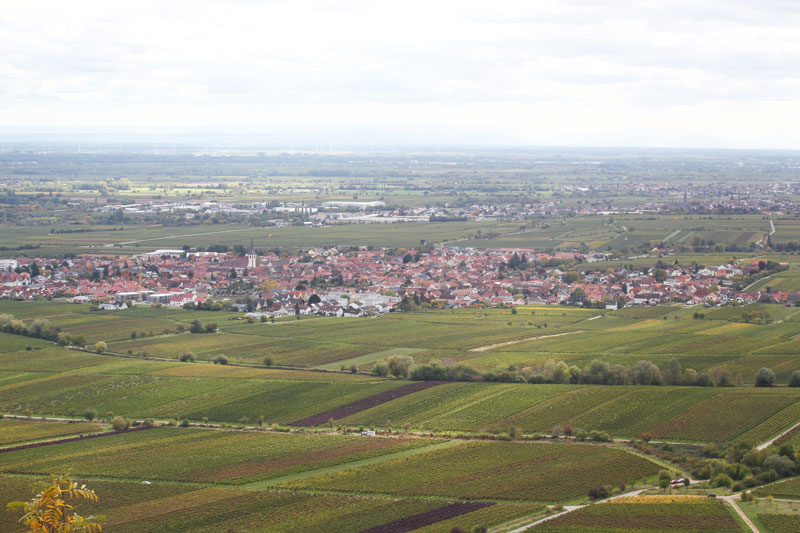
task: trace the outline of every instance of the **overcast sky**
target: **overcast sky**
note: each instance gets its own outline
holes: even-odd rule
[[[591,146],[660,146],[800,149],[800,1],[786,0],[625,1],[621,0],[423,1],[154,1],[44,1],[5,2],[0,17],[0,137],[25,132],[131,131],[171,136],[193,133],[276,139],[314,138],[325,144],[360,142],[504,144]]]

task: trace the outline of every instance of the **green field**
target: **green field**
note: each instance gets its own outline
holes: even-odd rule
[[[753,494],[761,497],[765,497],[771,494],[774,498],[800,500],[800,477],[795,477],[789,479],[780,481],[769,485],[763,486],[753,490]]]
[[[381,493],[388,490],[401,495],[436,496],[474,499],[489,498],[557,502],[583,497],[590,487],[604,484],[615,485],[648,477],[657,473],[658,465],[618,449],[591,445],[473,442],[365,466],[343,472],[334,472],[283,484],[287,488],[296,488],[353,492]]]
[[[516,426],[529,433],[548,432],[555,427],[570,426],[587,430],[601,430],[620,437],[635,437],[647,431],[658,439],[714,442],[732,439],[760,442],[779,433],[780,429],[791,426],[800,414],[800,391],[790,389],[762,390],[740,388],[708,389],[689,387],[584,386],[546,385],[533,386],[490,384],[454,383],[422,391],[367,410],[344,419],[343,423],[354,425],[391,425],[462,431],[480,431],[499,432]]]
[[[793,269],[782,271],[759,281],[748,288],[751,291],[759,291],[757,290],[767,291],[771,290],[778,291],[796,292],[800,290],[800,269]]]
[[[105,516],[104,530],[135,533],[145,531],[184,532],[252,531],[265,532],[334,532],[347,533],[381,525],[411,515],[439,508],[448,502],[406,498],[371,498],[360,496],[246,490],[229,487],[206,487],[188,484],[160,484],[144,485],[135,481],[90,480],[85,483],[99,495],[99,502],[82,503],[80,508],[83,515],[98,514]],[[457,517],[433,531],[449,531],[453,524],[467,528],[497,524],[538,509],[534,504],[500,504]],[[0,475],[0,503],[4,506],[8,499],[26,497],[35,478]],[[22,531],[12,513],[4,512],[0,514],[0,530],[11,532]]]
[[[161,248],[179,248],[183,246],[206,247],[221,241],[229,246],[250,244],[251,238],[257,248],[294,250],[325,246],[341,246],[411,247],[419,244],[421,239],[436,243],[463,238],[478,231],[503,233],[516,231],[518,224],[500,221],[405,223],[389,224],[344,224],[318,228],[298,226],[261,227],[244,224],[216,224],[175,226],[159,225],[130,225],[121,230],[94,226],[92,232],[78,233],[50,234],[50,230],[82,230],[86,226],[76,225],[57,226],[49,225],[20,227],[16,226],[0,225],[0,241],[6,246],[37,245],[36,254],[41,257],[59,256],[68,253],[88,255],[130,255]],[[20,253],[12,249],[0,252],[5,256],[15,256]]]
[[[760,367],[770,367],[783,384],[800,365],[800,308],[772,304],[700,309],[706,318],[699,320],[692,318],[698,308],[668,307],[623,309],[611,311],[552,306],[519,306],[515,315],[508,309],[465,309],[407,313],[393,313],[375,318],[314,318],[266,323],[245,324],[237,314],[145,308],[114,312],[91,312],[86,305],[41,302],[0,302],[0,310],[24,319],[45,318],[66,331],[86,336],[87,342],[106,341],[112,353],[175,359],[186,349],[205,361],[222,354],[237,362],[259,364],[268,355],[276,365],[330,369],[353,365],[368,372],[376,360],[399,354],[410,354],[417,363],[430,361],[463,362],[483,372],[499,368],[535,366],[553,358],[583,367],[598,358],[613,364],[633,365],[640,360],[649,360],[664,369],[671,358],[677,359],[682,366],[700,372],[723,366],[743,384],[751,384]],[[186,326],[195,319],[220,325],[217,334],[176,333],[179,325]],[[8,337],[1,350],[10,351],[48,345],[34,339]],[[767,312],[772,324],[742,323],[742,313],[750,311]]]
[[[548,221],[548,227],[522,231],[487,239],[474,239],[466,241],[463,245],[478,248],[534,248],[540,250],[563,250],[584,245],[593,250],[618,250],[631,249],[644,244],[664,242],[671,245],[692,244],[697,239],[724,245],[734,245],[744,249],[766,235],[771,229],[768,221],[759,215],[735,215],[718,217],[662,215],[634,215],[590,216],[565,219],[554,218]],[[786,231],[796,239],[800,232],[796,227]]]
[[[599,483],[630,483],[654,476],[661,466],[621,449],[597,445],[506,442],[474,442],[454,440],[226,431],[203,429],[159,428],[4,453],[0,471],[0,505],[13,498],[25,498],[30,482],[40,474],[70,470],[74,478],[99,492],[99,503],[80,505],[83,511],[107,514],[107,526],[122,531],[148,530],[155,527],[160,531],[214,531],[221,527],[245,527],[253,531],[296,531],[298,527],[312,531],[348,531],[371,527],[441,508],[457,501],[476,500],[492,505],[427,526],[423,531],[448,531],[454,527],[491,526],[544,510],[543,503],[585,499],[588,488]],[[0,530],[15,531],[7,513],[0,518]],[[570,471],[569,482],[561,482],[565,471]],[[45,424],[28,421],[31,427]]]
[[[99,424],[89,423],[34,423],[12,420],[0,420],[0,446],[4,447],[8,446],[61,437],[95,433],[103,430]]]
[[[392,439],[319,435],[246,433],[235,431],[219,431],[188,429],[159,428],[61,444],[56,447],[41,447],[4,453],[0,472],[45,473],[71,469],[76,475],[240,485],[273,479],[356,461],[394,454],[434,445],[440,441],[402,438]]]
[[[483,220],[455,222],[371,224],[343,224],[324,227],[283,226],[278,227],[229,222],[177,225],[149,222],[109,225],[70,221],[61,225],[45,218],[35,225],[0,225],[0,239],[8,249],[1,252],[4,256],[17,255],[16,246],[38,246],[35,253],[41,257],[59,256],[68,253],[87,255],[128,255],[159,248],[204,247],[223,241],[228,245],[249,245],[251,238],[257,248],[294,250],[325,246],[370,246],[394,248],[415,246],[423,239],[433,244],[455,241],[461,246],[477,248],[529,248],[558,251],[585,246],[594,250],[625,250],[648,244],[691,245],[699,239],[705,242],[737,247],[752,252],[751,246],[771,232],[770,222],[760,215],[732,215],[712,217],[693,215],[653,215],[595,215],[567,218],[558,216],[550,217],[532,227],[509,220]],[[795,218],[773,217],[776,229],[772,239],[776,243],[800,240],[800,226]],[[396,205],[413,205],[424,197],[411,195],[397,198]],[[301,201],[309,198],[280,196],[271,198],[267,195],[260,200]],[[258,196],[242,196],[242,200],[257,201]],[[438,198],[426,197],[425,203],[435,202]],[[737,257],[746,255],[745,250],[733,253]]]
[[[776,500],[771,502],[764,498],[759,498],[758,501],[738,503],[740,507],[761,532],[768,533],[789,533],[796,532],[800,526],[800,503],[796,499],[792,502]]]
[[[285,424],[342,407],[408,384],[405,380],[382,379],[363,374],[258,368],[147,360],[95,354],[51,346],[46,348],[0,353],[0,411],[21,414],[27,412],[65,416],[80,416],[88,409],[94,409],[102,416],[112,413],[139,418],[209,420],[215,422]],[[545,385],[482,383],[449,383],[410,394],[351,414],[336,423],[352,426],[404,427],[450,431],[496,433],[518,428],[527,433],[548,433],[555,427],[605,431],[614,436],[633,438],[646,431],[658,439],[706,442],[741,440],[758,444],[792,426],[800,416],[800,390],[782,387],[771,389],[744,387],[715,388],[651,386]],[[0,333],[0,339],[20,337]],[[304,321],[326,325],[331,321]]]
[[[697,532],[701,531],[734,532],[750,531],[738,522],[731,509],[719,501],[702,497],[650,497],[623,498],[606,503],[589,506],[542,523],[530,530],[556,533],[631,531],[639,532],[686,531]]]
[[[427,439],[268,433],[251,433],[194,429],[159,428],[4,453],[0,473],[37,474],[71,469],[76,476],[224,485],[260,490],[272,487],[310,490],[334,493],[385,494],[446,499],[484,499],[514,502],[558,502],[584,497],[590,487],[602,484],[630,483],[655,475],[661,467],[648,460],[619,449],[596,445],[504,442],[476,442]]]

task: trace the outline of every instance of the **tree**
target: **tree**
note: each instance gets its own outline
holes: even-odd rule
[[[401,355],[399,356],[391,356],[387,361],[388,370],[394,377],[407,377],[414,365],[414,360],[411,356]]]
[[[278,289],[278,285],[277,281],[271,279],[267,279],[260,285],[262,293],[269,293],[277,289]]]
[[[723,487],[721,486],[729,487],[733,484],[733,480],[727,474],[721,473],[714,478],[711,483],[712,487]]]
[[[274,363],[273,357],[268,355],[269,356],[265,356],[263,360],[263,364],[266,366],[271,367]]]
[[[386,362],[381,360],[376,362],[373,368],[373,374],[380,377],[386,377],[389,373],[389,368]]]
[[[94,346],[94,350],[98,353],[104,353],[107,349],[107,344],[103,341],[97,341]]]
[[[123,417],[118,415],[113,417],[111,421],[112,427],[115,431],[121,431],[129,428],[131,424],[130,419],[123,418]]]
[[[84,413],[84,418],[90,422],[96,419],[97,417],[97,411],[94,409],[87,409]]]
[[[226,365],[229,363],[229,359],[224,355],[218,355],[212,359],[213,364]]]
[[[608,487],[595,487],[590,489],[588,495],[593,500],[597,500],[603,498],[605,498],[609,496],[610,491]]]
[[[661,383],[661,376],[660,371],[656,365],[649,361],[643,360],[637,362],[632,369],[632,379],[634,384],[647,385],[657,385]]]
[[[51,475],[51,482],[42,487],[35,497],[27,501],[13,501],[7,504],[7,508],[12,511],[23,511],[24,513],[19,522],[24,524],[30,531],[46,533],[90,533],[102,531],[101,523],[103,517],[97,516],[81,517],[75,511],[75,506],[67,500],[84,499],[97,502],[98,497],[93,490],[87,489],[85,485],[78,486],[77,482],[71,480],[70,473],[61,476]]]
[[[769,368],[763,367],[758,372],[756,376],[755,383],[755,387],[772,387],[776,382],[776,377],[773,371]]]
[[[788,385],[790,386],[788,387],[800,387],[800,370],[795,370],[791,375]]]
[[[193,353],[189,351],[184,351],[179,355],[179,360],[182,362],[193,362],[195,361],[195,357]]]

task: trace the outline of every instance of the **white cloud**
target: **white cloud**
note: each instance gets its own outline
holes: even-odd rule
[[[709,0],[700,4],[686,0],[640,2],[561,0],[473,2],[436,1],[395,3],[356,1],[179,1],[163,2],[28,1],[8,4],[0,23],[0,131],[6,136],[22,128],[99,129],[119,130],[129,127],[195,131],[199,128],[277,132],[284,128],[305,128],[310,132],[361,131],[360,141],[369,142],[372,132],[396,132],[397,142],[509,142],[548,144],[685,145],[800,148],[796,127],[800,97],[800,8],[790,1]]]

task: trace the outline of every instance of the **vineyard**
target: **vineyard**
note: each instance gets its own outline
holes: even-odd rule
[[[794,499],[800,499],[800,477],[792,478],[791,479],[774,483],[754,490],[754,494],[761,496],[771,495],[775,498]]]
[[[87,409],[141,418],[207,420],[227,423],[258,422],[315,426],[333,420],[342,425],[498,433],[517,427],[527,433],[548,433],[555,427],[571,426],[578,429],[605,431],[616,437],[635,437],[646,431],[661,439],[702,442],[737,440],[758,443],[773,437],[794,424],[800,415],[800,390],[791,388],[760,389],[740,387],[723,388],[549,385],[478,383],[447,383],[432,387],[432,383],[375,378],[364,374],[259,368],[109,357],[51,346],[41,349],[11,351],[0,354],[0,410],[21,415],[28,410],[42,415],[81,416]]]
[[[800,528],[800,516],[796,516],[781,514],[757,514],[759,520],[768,527],[769,533],[796,533]]]
[[[145,485],[130,481],[86,481],[99,494],[99,502],[82,503],[81,510],[87,514],[103,514],[106,518],[104,530],[127,533],[146,531],[185,531],[208,532],[241,530],[286,532],[303,531],[322,533],[329,532],[345,533],[364,530],[442,508],[447,502],[405,498],[367,498],[360,496],[254,491],[223,487],[205,487],[177,484],[159,484]],[[459,515],[440,524],[453,523],[468,527],[504,522],[511,518],[534,511],[537,507],[530,504],[501,504]],[[5,504],[5,494],[28,494],[31,479],[0,475],[1,503]],[[20,531],[12,513],[0,513],[0,531]]]
[[[185,530],[215,531],[217,527],[233,528],[268,520],[270,531],[288,531],[301,526],[309,531],[349,531],[376,528],[420,528],[424,531],[448,531],[454,527],[490,526],[543,511],[543,503],[583,498],[593,484],[631,482],[654,476],[660,466],[620,449],[593,445],[492,442],[265,432],[219,431],[205,429],[159,428],[5,452],[0,470],[0,505],[7,495],[24,495],[33,475],[71,469],[74,478],[87,483],[100,494],[100,501],[81,508],[108,515],[108,526],[117,531],[140,531],[155,527],[160,531]],[[14,531],[7,515],[0,518],[0,529]],[[29,427],[48,425],[35,422],[18,422]],[[567,473],[567,483],[553,483]]]
[[[34,424],[9,420],[0,420],[0,446],[5,447],[10,445],[70,435],[95,433],[103,430],[99,424],[85,423],[58,423]]]
[[[377,360],[393,354],[411,354],[418,363],[434,360],[462,361],[482,371],[513,365],[519,368],[557,358],[582,367],[597,357],[610,363],[629,365],[646,358],[663,368],[674,357],[684,367],[702,371],[721,365],[750,384],[759,368],[770,365],[781,382],[787,380],[792,371],[800,369],[800,360],[793,356],[800,350],[800,309],[768,304],[706,309],[702,320],[694,319],[694,309],[676,307],[632,308],[611,311],[552,306],[519,306],[513,315],[511,309],[465,309],[384,315],[373,319],[362,318],[346,319],[305,317],[301,320],[246,324],[237,313],[138,308],[124,311],[93,312],[83,305],[26,302],[11,304],[0,301],[0,310],[26,320],[46,318],[69,333],[83,335],[89,343],[104,339],[112,352],[140,357],[176,358],[186,350],[205,361],[222,354],[234,361],[259,365],[269,355],[275,365],[335,369],[352,365],[368,371]],[[34,339],[9,338],[2,350],[8,352],[50,345]],[[218,333],[211,335],[181,333],[194,320],[218,323]],[[740,322],[744,310],[769,313],[772,324],[751,324]],[[587,320],[602,315],[603,319]]]
[[[717,389],[678,387],[647,387],[623,386],[615,387],[547,385],[533,386],[453,383],[441,386],[384,404],[344,419],[342,423],[384,425],[389,421],[395,425],[466,431],[504,431],[511,427],[519,427],[526,432],[547,432],[554,427],[568,425],[586,430],[602,430],[621,437],[635,437],[645,431],[659,438],[704,442],[734,439],[756,442],[763,441],[795,423],[800,409],[800,391],[789,389],[772,390],[735,388]]]
[[[535,527],[530,531],[539,531],[556,533],[585,531],[589,532],[624,531],[646,532],[651,531],[696,531],[739,532],[743,531],[729,509],[721,502],[703,497],[687,497],[670,498],[668,502],[664,498],[654,497],[622,498],[606,503],[589,506],[553,519]]]
[[[508,441],[508,434],[545,434],[568,426],[584,435],[595,430],[623,439],[649,433],[654,439],[702,443],[766,442],[800,420],[800,388],[560,385],[475,382],[416,382],[334,370],[345,362],[365,371],[379,358],[409,354],[419,362],[430,360],[462,361],[483,369],[534,363],[551,357],[579,363],[599,357],[608,362],[628,364],[644,358],[661,364],[673,357],[698,370],[721,364],[745,377],[764,365],[772,367],[781,380],[800,365],[796,355],[800,324],[795,309],[765,306],[785,321],[766,325],[741,323],[728,309],[709,309],[704,320],[695,320],[687,309],[625,309],[600,316],[596,310],[536,306],[520,307],[514,316],[509,309],[466,310],[390,315],[372,319],[309,319],[247,324],[236,315],[140,308],[129,313],[98,314],[76,305],[0,304],[0,308],[31,321],[42,309],[50,321],[89,338],[108,341],[110,355],[60,347],[37,339],[0,333],[0,412],[26,416],[52,415],[74,419],[74,423],[0,420],[0,447],[5,447],[0,464],[0,494],[11,494],[37,476],[72,469],[73,475],[110,494],[88,507],[106,514],[114,531],[219,531],[269,521],[269,531],[345,531],[407,529],[432,532],[468,529],[545,516],[544,505],[586,502],[589,489],[653,481],[663,466],[617,446],[565,441]],[[570,513],[541,526],[555,531],[630,530],[708,530],[712,523],[725,532],[739,529],[725,507],[713,501],[677,501],[667,504],[627,499]],[[166,427],[109,434],[107,423],[78,421],[88,409],[107,421],[115,414],[145,420],[222,424],[220,429]],[[177,332],[193,319],[218,321],[219,333],[201,335]],[[796,479],[757,490],[758,495],[797,498]],[[255,366],[209,364],[205,359],[218,354]],[[174,357],[186,349],[194,352],[198,362],[185,364]],[[269,431],[227,430],[225,426],[275,428]],[[268,354],[281,369],[260,365]],[[13,530],[6,516],[0,518],[0,530]],[[378,436],[360,436],[364,429],[377,429]],[[797,430],[781,441],[797,443]],[[768,515],[762,523],[788,521]]]
[[[344,472],[325,474],[279,485],[286,488],[378,493],[389,490],[401,495],[434,496],[478,499],[487,497],[508,500],[524,500],[544,502],[559,502],[583,496],[590,487],[604,484],[615,485],[650,477],[658,472],[658,466],[649,461],[616,449],[586,445],[563,445],[496,442],[471,442],[361,467]]]
[[[61,444],[54,448],[43,447],[6,453],[0,466],[1,472],[45,473],[71,467],[76,475],[196,482],[220,483],[238,485],[290,475],[310,470],[431,446],[438,441],[411,439],[370,439],[321,435],[273,434],[230,432],[184,429],[159,428],[154,430],[113,435],[87,441]]]

